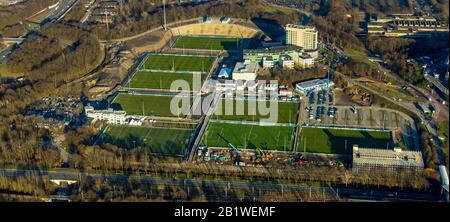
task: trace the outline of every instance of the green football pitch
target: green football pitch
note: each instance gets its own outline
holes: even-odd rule
[[[267,150],[292,151],[291,147],[293,131],[294,127],[282,126],[261,126],[257,125],[235,124],[222,123],[214,122],[210,122],[201,143],[203,146],[216,147],[229,147],[228,143],[230,143],[237,147],[241,148],[252,149],[259,148]]]
[[[219,105],[216,110],[215,115],[211,118],[216,119],[228,120],[247,121],[252,121],[257,122],[263,119],[268,119],[270,116],[271,106],[275,110],[277,115],[276,122],[281,123],[295,123],[297,116],[299,103],[290,102],[263,101],[253,101],[249,103],[249,100],[236,100],[224,99]],[[268,109],[269,114],[263,115],[260,113],[264,112],[264,109]],[[240,110],[238,116],[238,107],[243,107]],[[262,109],[257,108],[260,106],[266,107]],[[252,108],[249,108],[250,104]]]
[[[193,88],[193,83],[194,75],[201,75],[200,80],[197,87],[200,90],[204,82],[207,75],[205,74],[178,73],[154,72],[138,71],[133,77],[129,83],[127,87],[134,88],[159,89],[166,90],[171,89],[171,85],[174,81],[178,80],[182,80],[189,84],[189,91],[193,91],[194,87]],[[185,87],[183,90],[187,90]]]
[[[192,130],[184,129],[172,129],[148,127],[126,126],[110,125],[105,132],[101,141],[101,143],[109,143],[114,144],[120,147],[129,149],[137,147],[144,147],[149,149],[152,153],[168,155],[184,155],[186,149],[189,141],[192,135]]]
[[[174,110],[175,114],[171,112],[170,106],[172,99],[179,99],[179,107],[184,107],[186,111],[185,114],[189,110],[192,103],[192,98],[186,97],[182,97],[176,98],[173,96],[144,95],[130,94],[118,94],[114,101],[112,102],[111,107],[115,110],[122,110],[126,111],[128,115],[160,116],[161,117],[175,117],[177,116],[182,117],[186,116],[179,110]],[[185,98],[186,100],[185,104],[182,104],[182,100],[184,101]]]
[[[245,39],[236,38],[214,37],[198,37],[182,36],[178,38],[172,48],[185,49],[190,49],[211,50],[235,50],[242,46],[246,41]]]
[[[196,72],[202,72],[206,73],[209,72],[215,60],[215,57],[199,56],[172,55],[160,55],[152,54],[147,57],[147,59],[143,65],[140,69],[165,70],[177,71]]]
[[[301,129],[299,144],[297,150],[301,152],[305,151],[313,153],[340,154],[352,154],[353,145],[356,144],[362,148],[373,148],[386,149],[387,145],[392,146],[391,132],[379,131],[351,130],[337,129],[312,128],[307,128]]]

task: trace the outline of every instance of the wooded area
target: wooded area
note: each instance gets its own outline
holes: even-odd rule
[[[229,1],[215,1],[203,3],[195,6],[191,5],[172,5],[166,7],[167,22],[170,23],[198,17],[209,16],[215,16],[219,17],[224,16],[236,18],[250,19],[263,18],[275,21],[282,25],[289,23],[295,23],[299,19],[297,13],[287,14],[281,11],[270,12],[263,6],[263,2],[259,0],[231,0]],[[156,4],[151,4],[147,1],[143,0],[137,0],[128,2],[123,5],[119,15],[114,18],[114,25],[110,26],[107,34],[106,27],[96,27],[93,31],[102,39],[120,38],[137,34],[153,28],[162,27],[163,23],[163,9]]]
[[[45,8],[58,2],[58,0],[28,0],[23,2],[16,4],[4,7],[0,7],[0,35],[11,37],[14,37],[25,34],[29,28],[29,23],[24,20]]]

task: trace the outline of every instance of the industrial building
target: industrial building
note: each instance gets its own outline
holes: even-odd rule
[[[359,148],[358,145],[354,145],[353,149],[352,170],[357,173],[366,170],[390,170],[397,171],[402,169],[413,170],[413,171],[420,170],[424,168],[424,164],[421,151],[406,151],[399,148],[389,149],[381,149],[363,148]]]
[[[330,80],[326,79],[313,79],[315,80],[311,80],[302,82],[296,84],[295,88],[298,92],[302,93],[307,94],[310,92],[322,90],[334,86],[334,82]]]
[[[317,50],[318,48],[318,31],[314,28],[316,27],[298,25],[292,24],[287,24],[285,28],[286,32],[286,44],[291,45],[293,45],[301,47],[306,50]]]
[[[418,36],[429,35],[425,32],[441,32],[439,31],[447,32],[449,31],[448,27],[445,23],[438,21],[435,17],[413,16],[390,16],[385,18],[376,18],[378,17],[371,18],[367,24],[366,31],[369,34],[375,35],[379,35],[391,37],[412,36]]]
[[[250,61],[245,61],[247,62],[240,62],[236,63],[235,67],[232,74],[232,79],[235,80],[244,80],[246,81],[251,80],[255,80],[257,76],[258,66],[258,64]]]

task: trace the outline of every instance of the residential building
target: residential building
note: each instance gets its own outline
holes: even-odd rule
[[[264,56],[263,59],[262,64],[263,68],[268,69],[270,69],[274,67],[274,61],[272,56]]]
[[[318,32],[315,27],[298,25],[292,24],[287,24],[285,30],[286,28],[286,44],[299,46],[306,50],[314,50],[318,49]]]
[[[299,55],[299,61],[298,59],[299,63],[298,61],[299,66],[303,67],[304,68],[309,68],[314,66],[315,59],[309,55],[307,54],[303,54]]]
[[[288,55],[282,55],[281,57],[280,55],[279,63],[281,67],[290,69],[293,68],[294,68],[294,60]]]

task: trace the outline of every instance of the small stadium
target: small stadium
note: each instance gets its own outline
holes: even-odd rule
[[[352,155],[353,144],[363,148],[370,148],[383,149],[392,148],[392,138],[391,131],[387,130],[370,130],[362,129],[340,128],[323,127],[313,126],[304,126],[301,130],[297,151],[301,152],[329,154],[337,154]]]
[[[126,111],[128,115],[148,116],[153,117],[186,117],[183,113],[187,113],[191,107],[193,101],[191,97],[178,97],[180,100],[178,105],[184,109],[178,109],[176,114],[172,113],[170,108],[172,100],[176,97],[174,95],[154,94],[131,94],[119,93],[114,99],[111,103],[110,107],[116,110],[122,110]],[[187,101],[184,105],[182,101]]]
[[[193,136],[193,129],[173,128],[145,127],[135,126],[113,125],[109,125],[105,130],[100,141],[102,143],[108,143],[117,145],[124,148],[130,149],[138,147],[143,147],[148,149],[153,154],[168,156],[184,156],[189,143]]]
[[[292,146],[294,138],[294,131],[298,114],[298,109],[299,103],[294,102],[259,100],[254,100],[254,105],[249,105],[253,100],[243,99],[223,99],[216,108],[216,114],[211,117],[209,124],[201,142],[201,146],[214,147],[221,148],[230,147],[230,144],[241,149],[258,149],[278,151],[292,151]],[[258,110],[258,104],[267,107],[276,103],[278,111],[278,117],[276,122],[268,122],[269,115],[262,115]],[[239,114],[233,109],[231,114],[226,113],[225,107],[233,107],[235,110],[238,103],[242,103],[244,108],[243,114]],[[217,110],[222,110],[219,116]]]

